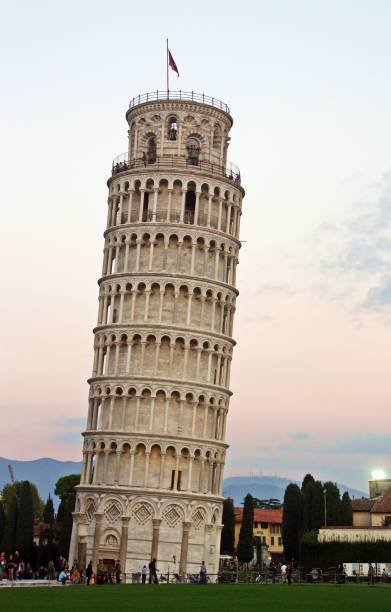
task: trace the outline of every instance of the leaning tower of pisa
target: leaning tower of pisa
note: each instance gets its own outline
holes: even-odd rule
[[[159,572],[195,573],[204,559],[211,574],[218,570],[222,509],[222,484],[226,451],[225,434],[230,394],[229,385],[233,346],[232,330],[236,298],[236,268],[238,261],[240,216],[244,193],[238,169],[226,160],[232,122],[229,108],[219,100],[190,92],[155,92],[132,99],[126,114],[129,140],[128,151],[114,160],[108,187],[108,207],[102,275],[99,281],[99,312],[94,334],[94,355],[87,422],[84,437],[81,483],[77,492],[69,560],[77,559],[81,567],[87,563],[109,565],[118,559],[127,581],[155,556]]]

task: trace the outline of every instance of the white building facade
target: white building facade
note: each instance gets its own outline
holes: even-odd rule
[[[200,561],[205,560],[209,573],[217,572],[222,524],[222,483],[226,451],[225,434],[230,395],[229,384],[233,346],[232,329],[237,295],[236,284],[243,191],[239,170],[226,160],[232,119],[228,107],[216,99],[189,92],[156,92],[133,99],[126,114],[129,130],[129,150],[114,161],[109,188],[102,275],[99,281],[99,312],[94,334],[94,355],[87,423],[84,435],[82,476],[77,496],[69,560],[77,559],[82,567],[91,559],[95,569],[100,559],[106,564],[119,559],[127,581],[155,556],[160,572],[174,571],[182,575],[199,571]]]

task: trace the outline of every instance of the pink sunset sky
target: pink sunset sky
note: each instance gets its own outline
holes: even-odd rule
[[[301,478],[306,471],[365,490],[371,470],[381,468],[391,477],[390,351],[391,341],[391,64],[391,8],[388,2],[324,3],[306,2],[242,3],[242,20],[235,19],[236,5],[200,2],[188,32],[181,2],[171,3],[179,21],[175,28],[165,6],[157,7],[146,39],[142,24],[150,23],[149,7],[133,7],[119,0],[114,13],[103,3],[90,1],[52,6],[42,1],[7,6],[0,26],[2,55],[9,59],[2,70],[0,174],[2,189],[1,255],[2,267],[2,318],[0,456],[27,460],[44,456],[78,460],[81,456],[81,436],[87,412],[88,379],[92,366],[92,329],[97,320],[97,282],[101,269],[106,210],[106,183],[114,156],[127,149],[125,112],[131,96],[165,87],[164,47],[166,34],[182,77],[172,76],[172,87],[208,93],[229,103],[234,120],[229,156],[240,167],[245,191],[241,232],[243,243],[238,271],[239,296],[234,332],[237,342],[231,376],[232,397],[228,429],[229,455],[225,475],[267,474]],[[199,30],[203,32],[202,45],[193,53]],[[214,35],[221,41],[217,52]]]

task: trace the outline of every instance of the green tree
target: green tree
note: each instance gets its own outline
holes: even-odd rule
[[[254,550],[253,547],[254,535],[253,537],[254,515],[253,499],[251,494],[247,494],[244,500],[244,505],[242,519],[242,523],[239,536],[237,551],[238,561],[248,563],[253,559]]]
[[[11,499],[15,494],[18,501],[20,500],[22,486],[24,481],[15,481],[17,482],[6,484],[4,487],[2,493],[2,499],[4,506],[5,512],[7,515],[7,509]],[[42,515],[44,504],[42,500],[39,495],[38,490],[35,484],[30,483],[31,493],[32,493],[34,516],[35,519],[40,519]]]
[[[352,503],[348,492],[346,490],[342,496],[340,510],[341,508],[341,525],[352,526],[353,524],[353,516]]]
[[[73,474],[65,476],[58,479],[55,486],[55,493],[62,501],[67,498],[72,498],[75,502],[76,496],[76,492],[75,487],[80,484],[80,474]]]
[[[233,554],[234,550],[234,539],[235,521],[235,517],[234,504],[232,499],[229,498],[224,500],[223,506],[223,510],[222,519],[223,527],[221,537],[221,543],[220,548],[221,554]]]
[[[282,532],[284,551],[284,555],[287,560],[298,559],[299,555],[299,546],[301,526],[301,491],[298,485],[292,483],[287,486],[284,497],[283,508],[283,519]]]
[[[54,508],[52,499],[50,495],[50,493],[44,508],[43,515],[43,521],[49,525],[53,525],[55,520]]]
[[[3,537],[2,548],[6,555],[13,554],[15,551],[16,526],[17,522],[18,508],[18,501],[15,494],[8,498],[7,502],[7,506],[5,512],[5,525]]]
[[[321,481],[317,480],[313,486],[312,498],[311,519],[311,529],[316,531],[320,529],[324,523],[324,507],[323,486]]]
[[[61,477],[57,482],[55,488],[55,494],[60,497],[60,503],[57,515],[57,521],[60,527],[58,553],[66,557],[68,556],[69,552],[73,521],[72,516],[72,512],[74,511],[76,498],[76,491],[75,487],[80,483],[80,475],[72,475]],[[69,560],[71,564],[74,560]]]
[[[341,505],[340,492],[336,484],[329,481],[324,483],[323,487],[326,492],[326,504],[327,526],[336,526],[341,524]]]
[[[253,500],[254,504],[254,508],[267,509],[278,509],[282,507],[282,504],[280,500],[276,498],[261,499],[254,497]]]
[[[34,523],[33,499],[30,481],[22,481],[19,502],[19,508],[16,526],[16,548],[19,552],[20,556],[25,562],[32,562],[32,554]]]
[[[315,480],[313,476],[309,473],[307,473],[303,479],[302,484],[301,490],[303,491],[304,487],[308,484],[312,484],[313,485],[315,484]]]
[[[4,534],[5,526],[5,515],[4,506],[1,500],[0,501],[0,547],[2,544]]]
[[[301,489],[302,497],[301,524],[301,528],[304,533],[311,531],[313,529],[312,524],[312,515],[314,499],[315,481],[311,474],[308,474],[304,477]]]

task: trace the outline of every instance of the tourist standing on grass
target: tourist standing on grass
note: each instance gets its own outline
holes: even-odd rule
[[[200,568],[200,584],[206,584],[207,582],[207,569],[205,563],[205,561],[202,561]]]
[[[141,570],[142,582],[142,584],[144,584],[146,583],[146,579],[148,571],[148,569],[146,565],[144,565]]]
[[[120,584],[121,580],[121,567],[120,562],[121,561],[117,560],[115,566],[115,573],[116,583],[119,584]]]
[[[287,565],[285,563],[281,566],[281,570],[282,582],[285,583],[286,581],[286,575]]]
[[[93,574],[92,561],[90,561],[86,569],[87,586],[88,585],[89,585]]]
[[[0,581],[2,581],[3,575],[3,574],[5,571],[6,565],[6,561],[4,552],[0,553]]]
[[[369,563],[368,570],[368,583],[370,586],[374,586],[375,582],[374,577],[374,568],[372,564],[373,563]]]
[[[151,562],[149,564],[149,583],[151,584],[152,582],[156,584],[158,583],[157,571],[156,564],[156,558],[153,558]]]
[[[271,578],[273,584],[277,583],[276,582],[276,577],[277,569],[276,565],[273,560],[270,562],[269,569],[269,574]]]
[[[291,561],[290,563],[289,561],[286,567],[286,576],[288,584],[289,585],[291,585],[293,568]]]

